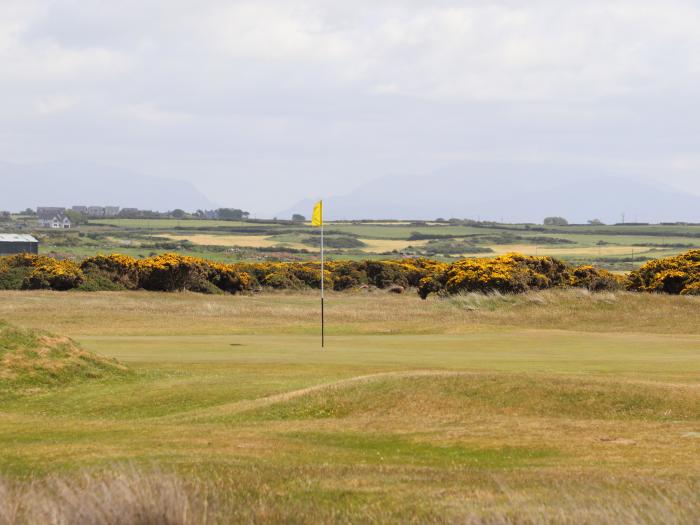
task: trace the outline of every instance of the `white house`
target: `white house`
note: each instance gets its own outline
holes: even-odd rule
[[[65,214],[65,209],[61,208],[44,208],[40,207],[37,210],[38,223],[40,227],[56,229],[70,229],[72,224],[69,218]]]

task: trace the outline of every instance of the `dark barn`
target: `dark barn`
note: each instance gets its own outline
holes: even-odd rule
[[[36,238],[30,235],[14,234],[0,234],[0,256],[7,255],[11,255],[23,253],[38,254],[38,248],[39,244]]]

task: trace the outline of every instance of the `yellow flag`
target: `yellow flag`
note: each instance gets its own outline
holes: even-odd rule
[[[312,220],[311,222],[312,226],[321,226],[323,223],[323,205],[321,199],[314,207],[312,215]]]

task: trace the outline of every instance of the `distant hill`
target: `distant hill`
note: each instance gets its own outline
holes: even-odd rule
[[[449,168],[425,175],[398,175],[386,176],[364,185],[345,195],[324,199],[327,219],[429,219],[454,217],[513,222],[541,223],[546,216],[563,216],[571,222],[582,223],[596,218],[609,223],[619,222],[624,212],[627,221],[653,222],[672,221],[700,222],[700,196],[682,192],[669,188],[632,180],[619,175],[582,170],[578,172],[551,166],[516,165],[494,163]],[[310,214],[309,201],[305,200],[278,214],[279,218],[287,218],[293,213]]]
[[[69,162],[24,164],[0,163],[0,210],[16,211],[41,206],[108,205],[165,211],[177,208],[192,210],[218,207],[188,182],[148,176],[126,170],[93,164]]]

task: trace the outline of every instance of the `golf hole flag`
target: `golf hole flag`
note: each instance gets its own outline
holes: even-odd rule
[[[323,204],[321,199],[314,207],[312,215],[312,226],[322,226],[323,222]]]
[[[323,219],[323,203],[320,199],[314,207],[312,214],[312,220],[311,222],[312,226],[319,227],[321,228],[320,243],[321,248],[320,252],[321,266],[321,277],[320,281],[321,285],[321,346],[324,347],[324,242]]]

